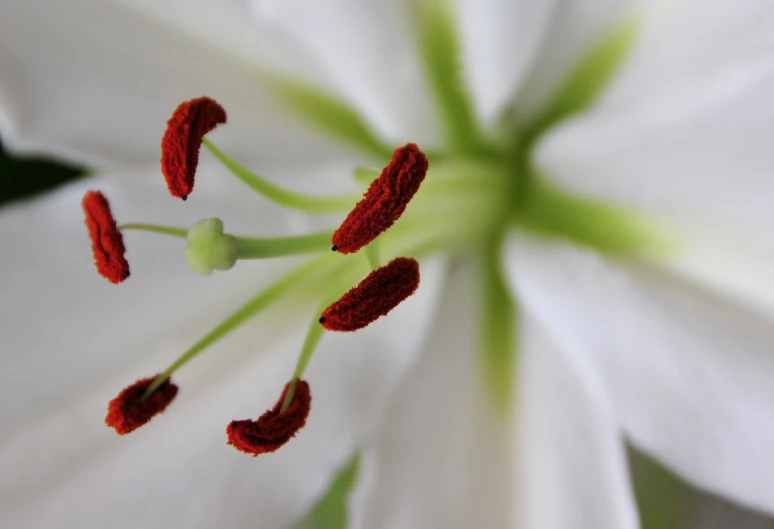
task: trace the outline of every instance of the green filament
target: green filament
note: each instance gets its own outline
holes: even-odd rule
[[[203,337],[179,357],[162,373],[156,378],[143,395],[143,400],[149,396],[166,380],[177,370],[204,350],[217,342],[228,334],[290,292],[293,288],[303,285],[315,271],[319,271],[327,256],[313,260],[291,272],[244,304]]]
[[[295,395],[297,385],[297,381],[301,378],[324,332],[324,329],[318,320],[320,314],[324,308],[315,313],[315,317],[310,326],[306,337],[293,374],[291,382],[280,410],[281,413],[288,409]]]
[[[119,231],[128,230],[132,230],[145,231],[163,234],[183,238],[187,238],[188,230],[180,228],[171,227],[142,223],[129,223],[118,226]]]
[[[347,211],[356,203],[359,197],[355,195],[348,195],[328,197],[319,197],[293,192],[276,185],[251,172],[232,158],[227,155],[205,137],[202,142],[205,147],[233,174],[254,190],[271,201],[290,208],[313,213],[329,213]]]

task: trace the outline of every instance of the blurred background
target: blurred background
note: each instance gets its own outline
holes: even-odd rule
[[[4,150],[0,137],[0,206],[4,205],[15,200],[21,200],[42,193],[57,186],[85,175],[85,169],[45,160],[30,158],[20,158],[12,156]]]
[[[758,513],[740,508],[726,501],[699,491],[682,481],[642,454],[630,447],[629,458],[633,474],[635,491],[640,511],[642,529],[774,529],[774,520]],[[55,161],[36,158],[16,157],[7,152],[0,141],[0,207],[19,200],[25,200],[86,175],[87,168],[64,165]],[[329,521],[344,516],[347,490],[342,490],[338,496],[326,498],[326,504],[317,506],[329,512],[323,518]],[[306,529],[327,529],[314,523],[319,518],[310,513],[310,518],[302,526]]]

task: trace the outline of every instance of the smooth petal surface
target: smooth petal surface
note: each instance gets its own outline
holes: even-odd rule
[[[517,462],[520,474],[521,507],[518,528],[570,529],[634,529],[639,527],[639,519],[630,482],[628,465],[621,430],[599,378],[576,348],[576,344],[557,334],[526,306],[521,313],[521,331],[522,363],[519,415],[521,437]]]
[[[287,231],[287,216],[256,214],[229,193],[197,208],[194,198],[180,205],[156,186],[157,195],[117,174],[115,178],[80,182],[43,199],[6,209],[0,217],[0,241],[15,250],[3,261],[2,333],[7,343],[3,348],[2,399],[14,405],[3,407],[1,420],[8,426],[0,437],[0,517],[14,527],[255,527],[284,528],[299,520],[322,492],[331,477],[377,419],[388,395],[423,339],[423,329],[432,311],[441,278],[428,263],[421,290],[386,319],[351,337],[325,337],[306,376],[312,386],[313,407],[308,424],[296,440],[275,455],[254,461],[226,446],[225,425],[233,418],[257,417],[274,402],[290,374],[315,307],[292,308],[251,321],[173,377],[182,390],[165,414],[126,438],[119,438],[103,424],[106,404],[125,384],[162,368],[287,264],[240,263],[234,270],[202,280],[184,266],[183,241],[129,232],[126,238],[133,276],[118,288],[106,283],[93,269],[78,201],[85,187],[99,187],[107,193],[120,220],[139,214],[165,223],[227,210],[224,220],[239,231],[256,222]]]
[[[301,42],[327,72],[334,76],[351,103],[372,122],[373,126],[388,138],[397,143],[414,142],[427,145],[437,144],[439,134],[435,127],[436,119],[433,102],[429,94],[416,48],[410,2],[403,0],[335,0],[322,3],[306,0],[251,0],[257,20],[275,21]]]
[[[230,123],[212,137],[232,154],[259,159],[294,159],[326,155],[330,146],[301,127],[259,86],[257,74],[258,69],[276,69],[322,83],[325,78],[294,42],[271,27],[253,20],[233,2],[173,1],[169,2],[77,0],[63,2],[47,0],[40,2],[2,2],[0,12],[0,132],[11,147],[27,151],[43,151],[98,164],[157,161],[165,122],[180,101],[208,94],[226,107]]]
[[[682,9],[645,19],[641,42],[618,79],[594,110],[548,135],[537,154],[538,164],[548,176],[570,189],[658,213],[689,213],[747,228],[760,226],[770,232],[774,224],[768,197],[774,193],[774,181],[770,177],[774,156],[767,140],[774,132],[774,102],[770,96],[774,87],[774,6],[770,2],[750,0],[732,4],[718,0],[693,3]]]
[[[747,310],[636,262],[613,264],[596,255],[566,246],[523,239],[513,241],[509,258],[511,279],[523,303],[546,323],[551,333],[572,344],[590,361],[628,435],[636,445],[700,487],[770,513],[774,508],[771,493],[774,488],[774,460],[770,448],[774,439],[774,391],[770,382],[774,367],[774,335],[770,323]]]
[[[637,526],[621,439],[600,391],[587,370],[580,369],[540,328],[538,322],[529,316],[521,322],[522,356],[518,405],[514,416],[499,415],[482,383],[476,333],[475,281],[469,265],[452,272],[436,323],[417,366],[399,390],[380,427],[363,450],[360,479],[350,504],[354,528],[375,528],[537,527],[549,529],[625,529]]]
[[[449,0],[456,5],[462,42],[463,60],[470,91],[482,120],[488,125],[498,117],[503,108],[510,103],[533,64],[546,39],[558,0]]]
[[[682,276],[688,281],[699,284],[750,308],[769,315],[774,314],[774,282],[771,277],[774,266],[774,241],[761,226],[745,230],[733,225],[733,221],[725,222],[720,219],[684,219],[662,215],[659,220],[677,240],[682,241],[683,247],[677,251],[661,255],[651,256],[655,263]]]

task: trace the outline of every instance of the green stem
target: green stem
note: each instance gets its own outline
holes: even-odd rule
[[[236,237],[239,249],[238,259],[260,259],[318,252],[331,249],[333,232],[322,232],[299,236],[275,238],[258,238]]]
[[[295,394],[297,382],[302,376],[324,332],[324,329],[318,320],[320,314],[325,307],[321,307],[321,309],[315,313],[315,317],[310,326],[293,374],[292,379],[281,408],[280,413],[284,412],[291,404]]]
[[[133,230],[153,232],[182,238],[186,238],[189,230],[178,228],[140,223],[129,223],[118,226],[118,230]]]
[[[290,191],[274,184],[251,172],[232,158],[227,155],[205,137],[202,144],[233,174],[254,190],[266,198],[284,206],[307,212],[324,213],[347,211],[356,203],[359,197],[354,195],[347,195],[324,197],[316,197]]]
[[[313,272],[320,268],[323,258],[309,262],[290,273],[254,297],[234,312],[192,346],[179,357],[162,373],[156,378],[146,391],[142,398],[144,400],[149,396],[166,380],[177,370],[204,350],[218,341],[279,299],[305,279]]]
[[[325,330],[319,322],[319,316],[331,303],[340,298],[343,293],[347,291],[352,282],[350,276],[353,274],[344,274],[330,289],[321,302],[318,311],[315,312],[315,317],[312,321],[310,326],[293,374],[292,379],[281,408],[280,413],[286,410],[292,402],[296,389],[296,383],[302,376]],[[349,271],[354,273],[357,269],[353,268]]]

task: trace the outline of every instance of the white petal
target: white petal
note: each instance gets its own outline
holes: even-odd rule
[[[766,140],[774,131],[774,106],[769,95],[774,89],[774,8],[769,2],[748,1],[732,4],[718,1],[695,3],[646,18],[639,46],[617,80],[593,111],[549,134],[536,155],[542,172],[568,189],[623,204],[657,216],[663,226],[685,242],[684,252],[663,257],[665,262],[693,280],[699,280],[717,290],[770,311],[774,305],[769,271],[774,264],[774,251],[770,235],[774,225],[774,216],[767,197],[774,193],[774,182],[770,177],[774,156]]]
[[[540,51],[535,55],[529,72],[515,102],[516,115],[525,120],[535,115],[553,94],[582,57],[598,42],[621,24],[626,22],[635,15],[643,0],[556,0],[550,22],[550,28],[544,35]]]
[[[638,528],[639,520],[629,478],[629,471],[620,427],[598,378],[573,343],[554,333],[525,307],[521,312],[522,358],[520,420],[521,441],[518,464],[522,494],[519,527],[549,529],[617,529]]]
[[[695,2],[664,19],[651,20],[643,29],[642,40],[616,83],[593,110],[547,136],[537,155],[538,164],[546,175],[570,189],[656,213],[706,218],[718,224],[770,232],[774,227],[774,218],[768,197],[774,195],[774,179],[770,178],[774,155],[767,139],[774,135],[774,55],[774,4],[768,1],[748,0],[732,3],[714,0],[706,2]]]
[[[530,69],[547,35],[557,0],[455,0],[458,10],[458,19],[462,40],[463,63],[466,69],[469,88],[482,119],[487,123],[498,117],[499,112],[509,103]]]
[[[475,281],[468,268],[453,272],[437,322],[416,368],[400,389],[383,422],[365,449],[360,479],[350,504],[354,527],[383,528],[421,527],[425,528],[512,527],[559,529],[624,529],[638,526],[628,482],[628,473],[620,435],[588,370],[579,368],[539,327],[539,323],[526,314],[521,321],[522,359],[519,392],[520,401],[514,417],[504,417],[492,408],[488,393],[482,385],[476,328]]]
[[[177,261],[168,246],[127,238],[134,277],[117,288],[107,284],[93,272],[87,242],[78,245],[74,234],[84,232],[78,203],[84,184],[75,185],[26,208],[8,209],[0,220],[3,245],[16,251],[4,261],[3,338],[2,400],[15,405],[3,407],[2,424],[13,425],[0,436],[0,513],[13,527],[176,527],[253,526],[285,528],[300,518],[326,487],[331,476],[377,422],[388,396],[418,349],[443,277],[434,263],[423,263],[422,289],[389,316],[356,335],[325,335],[306,376],[313,390],[313,409],[305,430],[279,453],[254,460],[226,446],[224,428],[232,418],[255,417],[274,403],[293,366],[315,307],[257,319],[234,333],[175,376],[182,393],[165,414],[126,438],[119,438],[102,424],[106,402],[136,377],[154,373],[274,275],[265,265],[246,266],[202,280],[183,268],[182,247]],[[153,206],[153,196],[133,186],[102,181],[117,214]],[[30,234],[40,234],[36,247],[23,244]],[[160,220],[171,216],[175,200],[162,196],[170,206]],[[236,203],[231,214],[244,220]],[[278,337],[284,330],[290,336],[284,341]]]
[[[770,323],[737,306],[639,264],[606,262],[601,257],[565,246],[524,240],[513,243],[509,260],[511,279],[525,304],[551,326],[550,330],[588,356],[603,384],[619,418],[634,443],[696,485],[753,507],[773,512],[774,462],[770,448],[774,439],[774,391],[770,382],[774,367],[774,337]]]
[[[245,10],[196,2],[107,2],[95,0],[76,0],[65,3],[50,0],[42,2],[3,2],[0,6],[0,131],[12,148],[53,153],[95,163],[109,163],[159,160],[159,143],[167,119],[180,101],[207,94],[226,106],[230,122],[212,135],[214,140],[235,154],[271,159],[321,155],[328,151],[320,140],[291,120],[259,86],[256,76],[257,69],[291,65],[314,80],[320,78],[311,60],[298,50],[298,46],[273,28],[245,16]]]
[[[663,214],[659,219],[684,246],[678,251],[651,256],[655,263],[680,275],[689,281],[698,283],[730,299],[763,313],[774,314],[774,284],[771,280],[774,267],[774,242],[769,235],[758,229],[750,230],[733,229],[730,223],[672,218],[667,221]]]
[[[414,45],[414,28],[407,0],[335,0],[322,3],[306,0],[252,0],[258,19],[275,20],[306,45],[325,69],[332,74],[353,105],[385,136],[399,142],[411,141],[426,145],[437,143],[438,132],[435,127],[434,107],[424,80],[419,57]]]
[[[433,329],[413,371],[398,390],[380,426],[364,449],[360,476],[350,504],[353,527],[370,529],[504,527],[512,527],[512,451],[509,418],[498,415],[490,405],[481,383],[477,350],[475,298],[475,280],[468,265],[452,272]]]

